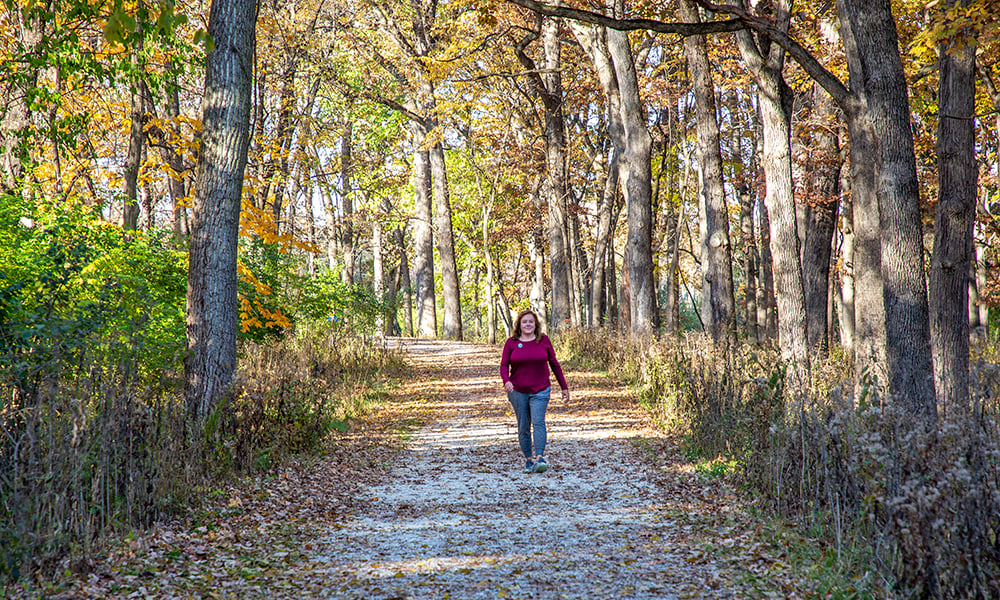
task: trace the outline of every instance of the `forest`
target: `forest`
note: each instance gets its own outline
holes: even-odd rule
[[[266,472],[288,456],[317,452],[385,397],[407,369],[384,341],[398,336],[502,344],[519,309],[535,309],[562,355],[626,379],[661,427],[682,430],[690,453],[716,463],[766,512],[808,527],[832,546],[836,573],[872,572],[843,597],[987,598],[1000,596],[1000,1],[996,0],[788,2],[541,2],[534,0],[5,0],[0,11],[0,543],[0,580],[14,582],[42,577],[99,551],[114,537],[183,510],[195,494],[243,473]]]

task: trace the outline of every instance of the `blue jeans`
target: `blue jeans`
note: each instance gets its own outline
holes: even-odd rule
[[[519,446],[526,459],[536,455],[541,457],[544,453],[547,437],[547,432],[545,422],[545,413],[550,396],[551,386],[532,394],[513,391],[508,393],[508,398],[512,405],[517,419]],[[532,451],[532,437],[534,442],[534,455]]]

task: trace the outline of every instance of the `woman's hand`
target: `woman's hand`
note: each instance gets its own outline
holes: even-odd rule
[[[562,392],[563,400],[568,402],[570,399],[570,390],[568,389],[563,389]]]
[[[512,392],[514,388],[513,383],[509,381],[508,381],[504,383],[504,390],[508,393]]]

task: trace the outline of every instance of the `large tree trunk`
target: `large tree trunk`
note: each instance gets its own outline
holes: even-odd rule
[[[433,204],[429,152],[423,148],[426,131],[422,124],[411,122],[411,130],[413,134],[413,183],[415,198],[415,211],[413,223],[414,239],[414,266],[416,318],[416,331],[420,337],[437,337],[437,324],[434,287],[433,226]]]
[[[854,358],[856,383],[861,384],[868,377],[884,382],[885,376],[884,369],[886,353],[885,312],[881,263],[881,222],[875,187],[876,160],[875,153],[876,139],[872,125],[864,110],[864,97],[861,92],[865,75],[861,59],[862,50],[853,32],[857,28],[844,15],[840,20],[840,32],[844,45],[852,88],[857,88],[856,96],[862,105],[857,113],[845,111],[848,131],[851,173],[851,191],[853,222],[854,328],[855,333]],[[846,15],[846,0],[838,0],[838,14]]]
[[[619,86],[622,123],[624,127],[625,146],[621,162],[622,173],[620,177],[628,215],[628,263],[630,298],[630,330],[633,336],[651,335],[655,329],[657,307],[652,250],[652,235],[653,221],[651,195],[652,191],[651,172],[651,141],[646,124],[647,116],[640,99],[636,72],[631,48],[626,32],[608,29],[607,39]]]
[[[450,204],[447,173],[443,146],[440,140],[431,145],[429,153],[433,185],[433,192],[435,208],[435,240],[441,267],[442,284],[443,326],[442,333],[444,338],[454,340],[462,340],[463,333],[459,282],[455,254],[452,215]]]
[[[859,83],[862,87],[872,130],[879,133],[874,155],[878,168],[876,184],[881,236],[881,259],[885,313],[887,383],[890,394],[928,427],[936,425],[936,414],[926,281],[924,270],[919,190],[917,177],[906,80],[900,57],[894,17],[888,0],[843,0],[853,32],[865,32],[855,38],[864,77]],[[861,208],[855,203],[855,216]]]
[[[236,366],[238,320],[237,307],[237,243],[241,197],[248,150],[253,56],[257,11],[257,3],[250,0],[213,0],[210,11],[208,31],[215,45],[207,57],[203,110],[203,126],[198,163],[189,259],[189,275],[187,299],[187,355],[185,359],[185,398],[190,419],[200,425],[229,390]]]
[[[770,221],[767,206],[763,203],[758,203],[761,215],[761,221],[760,230],[761,242],[759,246],[760,258],[759,262],[760,270],[760,283],[761,293],[758,305],[758,322],[762,329],[762,339],[770,341],[777,337],[777,312],[774,289],[773,264],[771,252],[770,229]]]
[[[735,338],[735,306],[728,213],[723,185],[723,174],[715,96],[711,75],[706,42],[702,36],[690,36],[685,41],[685,53],[694,93],[696,97],[695,108],[697,124],[697,156],[700,173],[699,192],[705,207],[704,255],[705,261],[702,266],[705,284],[708,289],[710,315],[704,315],[713,338],[717,343]],[[689,0],[680,0],[680,17],[687,22],[700,22],[698,11]]]
[[[960,33],[942,42],[940,63],[939,114],[937,149],[938,163],[938,200],[936,208],[934,247],[930,275],[930,317],[938,404],[945,409],[967,412],[969,408],[969,276],[973,263],[973,236],[976,207],[978,167],[975,150],[975,38]]]

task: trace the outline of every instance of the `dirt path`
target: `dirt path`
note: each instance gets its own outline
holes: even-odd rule
[[[403,345],[420,370],[438,370],[441,397],[436,419],[414,435],[400,461],[384,483],[362,491],[363,509],[351,520],[321,539],[310,562],[326,575],[329,598],[483,599],[504,598],[603,598],[667,599],[681,597],[734,597],[710,563],[700,560],[700,551],[685,544],[686,530],[677,518],[686,508],[668,500],[677,490],[665,490],[629,439],[651,434],[643,428],[643,416],[610,393],[589,387],[581,374],[568,373],[574,396],[568,405],[555,393],[548,414],[549,436],[547,458],[551,469],[545,474],[522,474],[513,413],[500,387],[496,347],[409,340]]]
[[[782,543],[770,541],[726,487],[693,471],[673,440],[649,426],[647,416],[620,386],[601,374],[566,369],[573,395],[568,405],[555,393],[549,407],[548,473],[523,475],[514,418],[498,379],[499,347],[427,340],[395,340],[415,365],[413,380],[399,387],[396,396],[336,439],[324,457],[294,461],[274,471],[214,491],[188,514],[122,540],[107,557],[93,561],[79,576],[71,573],[12,593],[17,598],[324,599],[420,600],[526,598],[551,599],[802,598],[801,571]],[[398,432],[402,423],[420,423],[401,449]]]

